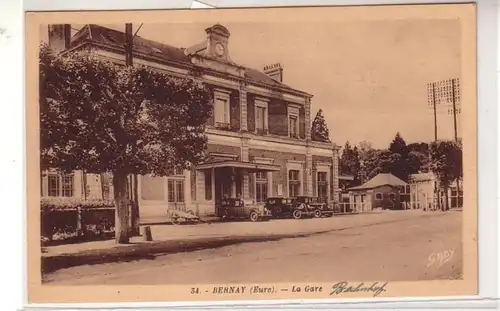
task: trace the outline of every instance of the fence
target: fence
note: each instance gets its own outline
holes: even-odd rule
[[[334,213],[356,213],[357,211],[354,204],[349,202],[340,202],[335,204],[334,205]]]

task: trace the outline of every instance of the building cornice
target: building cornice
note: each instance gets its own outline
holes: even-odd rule
[[[237,132],[220,130],[215,128],[210,127],[206,129],[206,133],[215,135],[253,140],[265,142],[279,143],[312,148],[316,148],[330,150],[335,150],[337,145],[330,143],[324,143],[302,140],[292,139],[275,135],[257,135],[250,132]]]

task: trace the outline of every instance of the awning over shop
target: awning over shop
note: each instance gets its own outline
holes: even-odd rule
[[[197,166],[197,170],[205,170],[215,168],[237,168],[244,169],[250,172],[269,171],[280,171],[280,166],[271,164],[265,164],[249,162],[237,161],[220,161],[222,162],[217,162],[205,163]]]

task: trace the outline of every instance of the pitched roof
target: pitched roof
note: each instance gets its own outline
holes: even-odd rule
[[[187,48],[180,48],[157,42],[143,38],[139,36],[135,36],[133,50],[137,52],[171,61],[188,64],[191,64],[191,59],[189,55],[202,53],[206,48],[206,42],[199,43]],[[124,49],[125,37],[125,33],[121,31],[94,24],[88,24],[81,29],[72,37],[70,47],[71,48],[75,47],[85,42],[93,42],[121,49]],[[268,76],[264,73],[258,70],[245,67],[245,78],[253,82],[264,84],[271,87],[277,87],[286,90],[307,94],[307,93],[293,88]]]
[[[408,185],[407,183],[395,176],[389,173],[380,173],[362,185],[355,187],[350,188],[347,190],[360,190],[377,188],[378,187],[387,185],[394,186],[404,186]]]
[[[125,33],[120,31],[93,24],[90,24],[85,26],[77,33],[73,37],[71,41],[70,47],[74,47],[86,41],[91,41],[123,49],[125,41]],[[134,37],[133,47],[134,51],[151,55],[178,62],[190,63],[190,58],[184,53],[184,49],[175,47],[143,38],[139,36]]]

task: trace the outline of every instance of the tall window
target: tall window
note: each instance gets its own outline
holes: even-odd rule
[[[299,137],[298,136],[297,130],[298,128],[298,123],[297,116],[290,116],[289,119],[289,129],[290,137],[295,138]]]
[[[228,105],[228,101],[224,99],[217,98],[215,102],[215,116],[216,122],[227,123],[228,119],[228,111],[227,107]]]
[[[255,102],[255,128],[257,133],[262,134],[267,134],[268,126],[268,103],[266,99],[256,99]]]
[[[230,128],[230,111],[229,107],[230,99],[229,93],[221,90],[216,90],[214,98],[214,116],[215,126],[219,128]]]
[[[205,200],[209,201],[212,200],[212,172],[210,171],[206,171],[204,175],[205,177]]]
[[[327,198],[328,196],[328,187],[327,176],[327,172],[318,172],[317,175],[318,198]]]
[[[264,202],[268,195],[268,184],[267,173],[265,172],[259,172],[257,173],[256,174],[256,201],[259,202]]]
[[[264,107],[257,107],[256,110],[256,129],[259,131],[263,131],[267,128],[265,126],[266,108]]]
[[[289,196],[293,197],[296,196],[300,195],[300,180],[299,175],[300,171],[298,170],[290,170],[289,173]]]
[[[182,179],[169,179],[168,182],[168,202],[170,202],[179,203],[184,202],[184,180]]]
[[[59,174],[49,173],[47,176],[47,196],[60,197],[58,196],[67,197],[73,197],[73,192],[74,178],[73,174]]]

